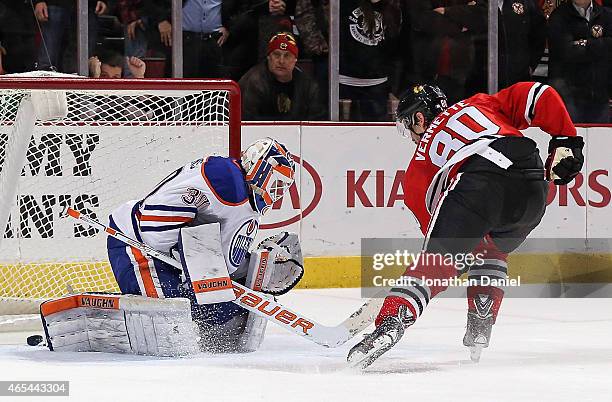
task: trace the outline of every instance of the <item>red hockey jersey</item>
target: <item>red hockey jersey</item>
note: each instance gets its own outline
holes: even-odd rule
[[[432,213],[442,192],[446,189],[464,161],[469,157],[476,154],[483,156],[503,168],[508,168],[511,163],[504,155],[489,147],[494,140],[503,136],[522,136],[521,130],[531,127],[538,127],[553,136],[576,136],[576,130],[562,100],[556,91],[547,85],[531,82],[522,82],[511,86],[493,95],[477,94],[450,107],[433,120],[419,142],[405,175],[406,205],[413,213],[419,222],[422,232],[426,234]]]

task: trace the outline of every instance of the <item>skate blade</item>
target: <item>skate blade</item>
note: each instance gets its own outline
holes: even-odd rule
[[[472,362],[477,363],[480,361],[481,356],[483,348],[483,346],[477,345],[469,348],[470,350],[470,358]]]
[[[348,366],[351,368],[365,369],[369,366],[383,354],[387,351],[394,345],[389,341],[383,337],[374,341],[372,350],[371,348],[366,354],[356,350],[347,357]]]

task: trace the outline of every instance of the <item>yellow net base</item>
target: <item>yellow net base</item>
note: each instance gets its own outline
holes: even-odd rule
[[[99,262],[57,263],[15,264],[0,265],[0,297],[27,299],[35,299],[57,297],[73,292],[119,292],[119,288],[114,278],[109,262]]]

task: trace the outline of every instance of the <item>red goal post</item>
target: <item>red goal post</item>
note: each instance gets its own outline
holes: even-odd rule
[[[213,154],[240,156],[241,109],[240,88],[231,80],[163,79],[118,80],[78,78],[71,76],[36,72],[36,76],[13,75],[0,78],[0,221],[3,235],[0,239],[0,314],[29,312],[33,309],[27,301],[65,295],[71,291],[118,291],[106,257],[104,236],[64,217],[61,212],[67,205],[104,220],[114,208],[126,201],[142,197],[171,171],[191,161]]]

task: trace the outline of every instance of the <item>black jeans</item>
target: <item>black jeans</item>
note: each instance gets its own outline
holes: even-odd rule
[[[364,87],[359,87],[339,84],[339,94],[341,99],[351,99],[350,121],[363,121],[368,122],[385,121],[389,120],[387,115],[388,81],[379,85]]]
[[[184,78],[223,78],[223,63],[222,48],[218,46],[217,41],[222,34],[215,32],[209,34],[185,31],[183,31],[183,74]]]

